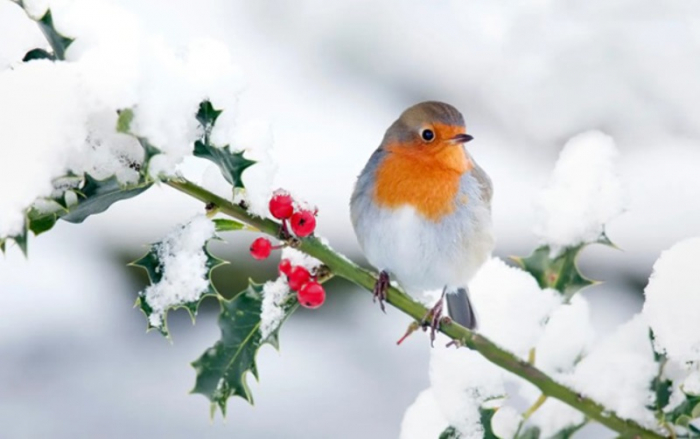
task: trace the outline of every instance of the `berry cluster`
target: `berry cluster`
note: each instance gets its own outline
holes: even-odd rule
[[[282,220],[285,231],[288,220],[295,235],[301,238],[311,235],[315,231],[316,223],[315,212],[305,209],[300,209],[295,211],[294,202],[290,194],[282,190],[277,190],[273,195],[269,203],[269,210],[273,217]]]
[[[282,220],[282,229],[284,234],[288,234],[287,222],[288,220],[294,234],[301,238],[309,236],[314,232],[316,225],[316,212],[306,209],[295,209],[294,200],[286,191],[278,190],[273,195],[269,204],[269,210],[273,217]],[[293,266],[289,260],[285,259],[279,263],[279,275],[285,275],[291,290],[297,292],[298,301],[302,306],[312,309],[320,307],[325,302],[325,290],[304,266]],[[269,257],[273,249],[281,248],[283,246],[273,246],[269,239],[261,237],[254,240],[250,247],[250,253],[256,260],[262,260]]]
[[[293,266],[289,260],[283,259],[279,265],[279,269],[280,275],[286,275],[290,289],[297,292],[297,298],[300,304],[307,308],[314,309],[319,307],[325,302],[325,290],[304,266]]]

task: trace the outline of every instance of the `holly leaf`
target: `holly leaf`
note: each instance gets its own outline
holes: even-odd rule
[[[491,408],[479,407],[480,421],[484,430],[483,435],[483,439],[499,439],[493,431],[491,423],[493,417],[497,410],[497,408]],[[463,437],[456,428],[452,426],[449,426],[440,434],[439,439],[459,439]]]
[[[0,250],[5,254],[7,243],[10,241],[14,241],[20,249],[25,256],[27,256],[28,248],[27,242],[28,240],[28,235],[26,226],[23,231],[17,235],[0,238]]]
[[[79,196],[77,204],[68,208],[68,213],[61,215],[61,219],[73,223],[82,223],[88,216],[104,212],[115,202],[135,197],[151,187],[152,182],[148,181],[141,182],[134,185],[122,185],[115,176],[102,180],[98,180],[85,173],[85,180],[83,184],[77,192]]]
[[[655,362],[658,364],[658,370],[656,375],[650,383],[650,388],[654,395],[654,400],[645,407],[656,412],[659,418],[663,418],[663,409],[668,405],[673,388],[673,381],[664,377],[664,369],[668,360],[665,354],[657,351],[655,346],[654,339],[655,337],[652,329],[649,329],[648,334],[649,341],[653,352]]]
[[[199,122],[204,129],[206,134],[208,135],[215,124],[219,116],[224,110],[218,110],[214,108],[210,101],[206,100],[201,102],[196,117]]]
[[[461,438],[461,434],[457,431],[455,427],[449,426],[441,433],[438,439],[459,439]]]
[[[221,308],[218,323],[221,330],[221,338],[199,358],[192,363],[197,374],[195,386],[191,393],[202,394],[212,402],[212,416],[217,406],[225,417],[228,398],[238,396],[253,404],[253,398],[247,384],[247,374],[250,373],[258,380],[256,357],[258,351],[262,345],[269,344],[279,350],[279,331],[283,323],[299,306],[293,294],[283,307],[284,317],[280,325],[264,339],[261,333],[262,286],[250,283],[248,287],[230,300],[220,298]]]
[[[49,8],[42,18],[37,22],[43,34],[44,34],[54,51],[55,58],[59,60],[65,60],[65,52],[74,40],[66,37],[62,35],[56,30],[54,26],[52,14]]]
[[[673,410],[665,414],[666,421],[687,428],[689,427],[691,421],[700,418],[700,395],[692,395],[686,393],[684,401]]]
[[[24,62],[35,60],[47,59],[51,61],[55,61],[56,57],[49,52],[45,50],[40,48],[36,48],[26,53],[22,60]]]
[[[102,180],[98,180],[87,174],[78,188],[69,189],[77,194],[77,203],[68,205],[62,197],[51,199],[43,199],[42,202],[47,205],[56,205],[49,209],[44,208],[39,209],[36,204],[29,208],[25,213],[24,231],[18,235],[3,238],[3,244],[9,239],[14,240],[26,256],[27,252],[28,231],[37,236],[53,228],[59,219],[73,223],[82,223],[88,216],[101,213],[108,209],[115,202],[133,197],[145,191],[151,186],[153,182],[145,181],[131,185],[121,185],[115,176]]]
[[[164,311],[159,319],[162,323],[158,325],[154,325],[151,317],[154,313],[154,311],[146,299],[145,290],[140,291],[135,305],[140,308],[147,318],[147,330],[157,329],[164,337],[169,337],[169,333],[167,325],[167,315],[169,310],[182,308],[186,309],[194,323],[198,312],[199,306],[203,299],[208,296],[220,297],[212,281],[212,271],[216,268],[227,263],[227,262],[212,255],[208,249],[208,243],[213,239],[219,238],[213,238],[206,241],[202,249],[206,257],[206,261],[208,288],[198,299],[190,302],[185,302],[169,308]],[[128,265],[144,268],[151,284],[157,284],[163,279],[164,273],[164,268],[159,256],[159,251],[163,242],[159,242],[151,245],[148,253],[141,258]]]
[[[214,146],[210,141],[210,133],[223,110],[218,110],[214,108],[210,101],[203,101],[200,106],[196,116],[204,132],[202,138],[194,143],[194,154],[195,156],[209,160],[218,166],[227,182],[235,188],[243,188],[242,175],[243,171],[257,162],[243,158],[243,152],[233,152],[228,144],[222,147]]]
[[[538,248],[529,256],[525,258],[517,257],[511,257],[518,265],[533,276],[537,281],[541,288],[551,288],[560,292],[564,297],[567,303],[575,293],[584,288],[595,283],[581,274],[577,265],[576,260],[580,251],[586,246],[582,244],[574,247],[567,248],[558,255],[551,257],[551,250],[549,246],[545,245]]]
[[[209,143],[198,140],[194,145],[194,156],[204,158],[211,161],[217,165],[225,178],[232,186],[243,189],[242,174],[244,170],[256,163],[255,161],[249,160],[243,157],[243,152],[232,152],[228,145],[220,148]]]

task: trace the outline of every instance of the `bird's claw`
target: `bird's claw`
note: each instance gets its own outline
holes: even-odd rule
[[[385,271],[381,271],[373,289],[373,302],[379,301],[380,309],[386,314],[384,302],[387,300],[387,291],[390,285],[389,274]]]
[[[444,319],[442,315],[443,305],[443,298],[441,297],[439,301],[430,309],[422,319],[421,324],[425,330],[426,329],[430,328],[430,335],[431,347],[433,347],[435,338],[442,322],[448,323]]]

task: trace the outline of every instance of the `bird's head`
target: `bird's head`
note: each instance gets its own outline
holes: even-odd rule
[[[464,119],[461,113],[451,105],[439,102],[430,101],[417,104],[404,111],[399,118],[388,128],[382,145],[391,146],[394,150],[406,148],[405,152],[412,153],[418,152],[437,153],[453,146],[459,146],[474,139],[471,135],[467,134]]]

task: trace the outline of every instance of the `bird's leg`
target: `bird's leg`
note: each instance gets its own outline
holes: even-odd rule
[[[373,300],[375,303],[378,299],[380,305],[380,309],[384,312],[386,312],[384,303],[387,297],[387,291],[390,285],[389,274],[384,270],[379,273],[379,276],[375,284],[373,291],[374,296]]]
[[[442,319],[443,304],[446,292],[446,289],[444,289],[438,301],[426,314],[423,318],[421,323],[424,328],[430,328],[430,333],[431,347],[433,346],[436,335],[438,330],[439,330]]]

